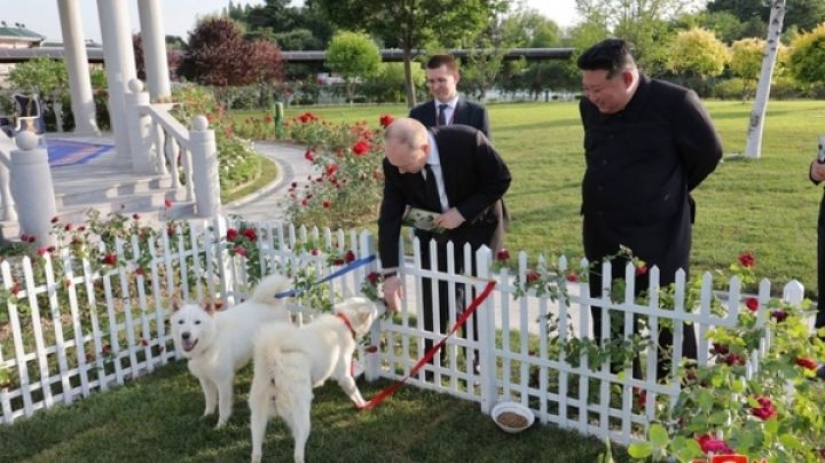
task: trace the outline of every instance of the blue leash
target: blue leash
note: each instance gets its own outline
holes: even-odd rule
[[[367,257],[355,260],[318,281],[314,285],[322,284],[352,271],[373,261],[377,258],[374,254]],[[292,289],[287,291],[275,294],[274,298],[282,298],[294,296],[306,291],[306,289]]]

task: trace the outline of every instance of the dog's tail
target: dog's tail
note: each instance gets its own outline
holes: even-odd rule
[[[252,295],[251,300],[263,304],[276,304],[275,296],[290,289],[292,285],[291,279],[283,275],[277,274],[273,274],[262,279],[255,288]]]
[[[308,408],[312,398],[311,359],[308,353],[299,347],[288,334],[289,326],[272,327],[261,333],[256,341],[257,350],[255,367],[264,367],[268,383],[274,388],[275,411],[289,423],[293,423],[296,418],[291,415],[299,412],[304,408],[300,404]]]

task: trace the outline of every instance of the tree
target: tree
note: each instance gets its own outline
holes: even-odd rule
[[[27,92],[38,93],[42,99],[54,99],[58,102],[64,95],[68,86],[68,71],[65,64],[61,61],[56,61],[46,57],[40,57],[33,60],[17,64],[9,73],[8,80],[14,88]]]
[[[357,81],[374,76],[378,71],[382,59],[379,48],[371,38],[365,34],[353,32],[342,32],[334,35],[326,54],[326,65],[332,71],[340,74],[346,83],[347,98],[352,104],[354,97],[354,89]]]
[[[730,70],[736,75],[743,79],[742,99],[745,100],[750,96],[752,84],[756,82],[759,77],[762,65],[763,56],[766,46],[765,40],[756,38],[746,38],[733,43],[731,47],[731,60],[729,64]]]
[[[786,28],[795,27],[802,31],[809,31],[825,20],[825,3],[821,0],[794,0],[786,5],[786,12],[783,21]],[[712,12],[726,11],[732,13],[744,24],[756,18],[763,24],[770,24],[771,10],[765,7],[765,0],[713,0],[707,3],[707,11]]]
[[[668,61],[668,66],[674,73],[698,77],[702,79],[716,76],[722,73],[726,64],[730,58],[730,54],[726,46],[718,40],[713,32],[703,29],[696,28],[679,32],[671,48]]]
[[[687,4],[682,0],[576,0],[577,10],[586,23],[602,26],[615,36],[623,38],[631,44],[636,62],[650,75],[657,75],[666,68],[667,52],[674,35],[669,28],[669,22],[684,12]]]
[[[788,61],[790,72],[797,81],[805,83],[816,83],[825,82],[825,22],[823,24],[809,32],[798,36],[791,44],[791,50]]]
[[[459,41],[464,37],[472,36],[488,24],[492,15],[507,5],[507,0],[414,0],[396,1],[374,0],[305,0],[308,8],[319,8],[330,22],[342,28],[365,31],[384,40],[384,46],[396,46],[402,50],[405,71],[407,102],[410,107],[416,104],[415,88],[412,78],[411,63],[413,59],[413,51],[438,39],[445,43]]]
[[[770,16],[768,36],[766,42],[766,50],[763,57],[760,79],[753,108],[751,112],[747,134],[747,139],[745,153],[746,157],[755,159],[761,157],[761,144],[764,125],[764,119],[768,103],[773,73],[779,50],[781,44],[780,40],[785,12],[786,0],[770,0]]]
[[[210,17],[202,20],[190,34],[178,68],[178,75],[203,85],[226,86],[237,86],[276,81],[282,74],[280,51],[271,43],[264,41],[251,42],[244,39],[242,30],[237,23],[227,18]]]

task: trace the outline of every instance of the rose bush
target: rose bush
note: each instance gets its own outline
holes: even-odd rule
[[[286,121],[285,126],[289,139],[306,144],[305,160],[312,164],[316,173],[301,181],[293,182],[290,187],[286,207],[287,220],[297,225],[339,228],[348,228],[362,226],[376,218],[383,182],[383,173],[381,165],[383,157],[383,144],[382,129],[369,127],[364,121],[351,125],[334,125],[308,112]],[[380,125],[388,125],[393,119],[389,116],[381,116]]]

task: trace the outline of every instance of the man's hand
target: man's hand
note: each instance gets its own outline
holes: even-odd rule
[[[434,223],[437,227],[450,230],[459,227],[466,219],[460,214],[456,208],[451,208],[434,219]]]
[[[397,312],[399,309],[399,303],[403,295],[402,285],[399,276],[392,276],[385,279],[383,283],[383,287],[384,301],[388,309],[392,312]]]
[[[810,176],[812,180],[818,183],[825,180],[825,164],[821,164],[815,161],[814,160],[811,164],[810,172]]]

